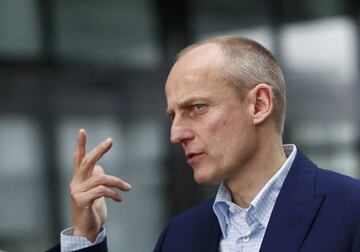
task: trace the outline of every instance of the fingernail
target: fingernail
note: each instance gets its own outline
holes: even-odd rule
[[[124,181],[125,186],[130,190],[132,187],[131,185],[125,182]]]

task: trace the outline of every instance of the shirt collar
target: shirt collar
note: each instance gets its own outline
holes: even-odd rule
[[[218,219],[219,223],[223,236],[224,237],[228,236],[227,235],[227,227],[230,222],[229,215],[229,206],[232,202],[231,199],[231,195],[229,191],[226,186],[222,183],[221,183],[218,190],[213,206],[213,210]]]
[[[251,203],[255,210],[255,216],[264,227],[267,227],[274,205],[281,188],[295,158],[297,151],[296,146],[288,144],[283,146],[287,159],[280,169],[276,172],[273,176],[265,185],[262,189],[256,196]]]
[[[275,204],[278,195],[286,177],[290,169],[296,155],[297,151],[296,145],[291,144],[283,145],[284,151],[287,157],[287,159],[281,167],[265,185],[262,189],[256,196],[249,206],[254,208],[254,217],[259,221],[262,226],[266,228],[270,218],[272,210]],[[221,183],[217,192],[213,206],[213,210],[218,219],[223,236],[223,237],[227,237],[227,227],[229,223],[229,206],[234,204],[231,200],[231,195],[227,187],[222,183]]]

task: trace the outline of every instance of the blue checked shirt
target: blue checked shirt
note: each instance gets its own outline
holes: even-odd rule
[[[297,150],[295,145],[285,145],[283,146],[286,156],[288,157],[286,161],[273,177],[271,178],[257,195],[251,203],[249,208],[243,209],[231,201],[231,194],[225,185],[221,184],[219,188],[214,202],[213,209],[218,219],[220,225],[222,236],[219,247],[220,252],[230,251],[233,252],[255,252],[260,250],[261,245],[274,205],[284,181],[288,173],[296,155]]]
[[[70,228],[63,230],[60,235],[61,239],[60,243],[61,251],[62,252],[70,252],[75,250],[79,250],[87,247],[95,245],[101,242],[105,239],[106,234],[104,228],[101,229],[94,243],[90,242],[86,237],[80,236],[74,236],[72,235],[73,231],[73,228]]]

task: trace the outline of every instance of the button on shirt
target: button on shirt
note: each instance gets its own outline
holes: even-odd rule
[[[220,185],[214,202],[213,209],[218,219],[222,234],[219,247],[220,252],[230,251],[239,252],[255,252],[260,250],[261,245],[272,211],[281,188],[296,155],[297,150],[295,145],[284,145],[283,147],[286,155],[288,158],[282,166],[277,172],[266,184],[250,204],[249,208],[242,208],[231,201],[231,195],[227,187],[223,184]]]

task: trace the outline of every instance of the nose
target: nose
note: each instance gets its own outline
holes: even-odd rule
[[[180,124],[179,121],[175,122],[175,120],[174,120],[171,127],[170,139],[172,143],[177,144],[184,143],[189,140],[190,140],[194,137],[194,133],[193,130],[183,124]]]

